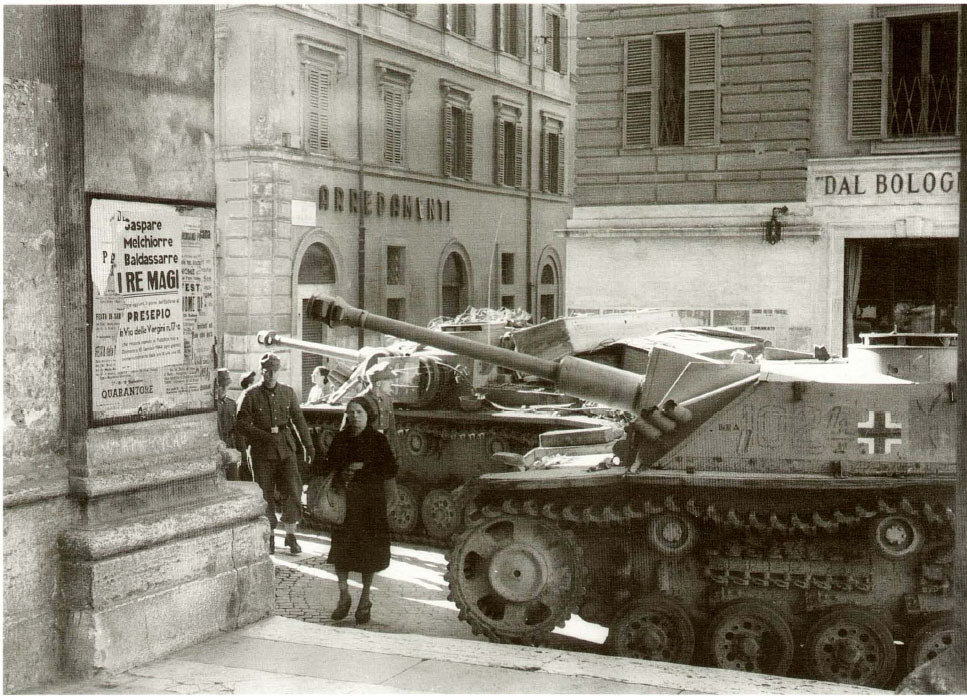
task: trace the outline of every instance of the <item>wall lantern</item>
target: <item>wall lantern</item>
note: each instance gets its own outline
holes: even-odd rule
[[[784,215],[788,213],[788,206],[773,207],[771,218],[765,225],[764,239],[768,242],[773,245],[781,240],[782,228],[782,224],[778,217],[780,215]]]

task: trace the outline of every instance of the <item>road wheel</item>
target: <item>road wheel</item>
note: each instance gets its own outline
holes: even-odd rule
[[[947,649],[953,643],[956,627],[952,618],[938,618],[926,624],[917,631],[909,643],[907,651],[907,671],[911,671],[920,665],[936,657]]]
[[[708,651],[713,665],[720,668],[777,675],[785,675],[792,662],[795,644],[790,627],[781,613],[767,603],[755,600],[744,600],[724,607],[714,617],[708,629]]]
[[[691,662],[695,646],[695,632],[692,622],[682,605],[674,599],[660,595],[655,595],[628,603],[616,612],[617,620],[610,626],[607,643],[615,655],[651,660],[680,663]]]
[[[532,643],[563,624],[578,607],[585,591],[586,571],[582,563],[580,547],[571,532],[559,528],[550,521],[530,517],[506,515],[483,520],[459,536],[450,553],[447,574],[451,598],[457,605],[461,618],[469,623],[474,633],[482,634],[494,641]]]
[[[448,489],[432,489],[424,498],[421,508],[421,518],[428,535],[436,539],[449,540],[458,529],[462,520],[462,512],[458,507],[455,497]]]
[[[821,680],[875,687],[883,686],[893,673],[896,660],[896,653],[893,637],[888,627],[868,610],[856,607],[838,607],[821,616],[810,632],[806,642],[806,657],[810,664],[812,675]]]
[[[405,484],[397,483],[398,499],[397,504],[389,510],[388,523],[390,530],[393,534],[400,535],[411,534],[416,527],[419,520],[420,504],[416,493],[413,488]]]

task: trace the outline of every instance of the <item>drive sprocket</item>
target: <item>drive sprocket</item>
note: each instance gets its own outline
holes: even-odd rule
[[[464,532],[456,541],[450,554],[446,577],[450,588],[450,599],[457,604],[460,618],[469,622],[474,633],[481,634],[496,642],[534,643],[564,623],[578,608],[586,591],[587,571],[583,564],[581,548],[573,534],[546,520],[524,516],[506,515],[483,520]]]

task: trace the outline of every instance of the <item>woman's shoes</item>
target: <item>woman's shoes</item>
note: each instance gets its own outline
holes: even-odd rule
[[[371,616],[371,612],[372,602],[368,600],[364,602],[360,600],[355,612],[355,622],[359,625],[369,623]]]
[[[331,614],[330,618],[334,621],[341,621],[348,616],[351,606],[351,596],[347,594],[345,595],[341,595],[336,607]]]

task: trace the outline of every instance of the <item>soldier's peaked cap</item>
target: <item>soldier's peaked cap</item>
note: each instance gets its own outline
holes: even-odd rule
[[[270,367],[274,369],[277,369],[281,367],[281,361],[277,354],[273,352],[266,352],[260,359],[260,365],[262,368],[266,368]]]

